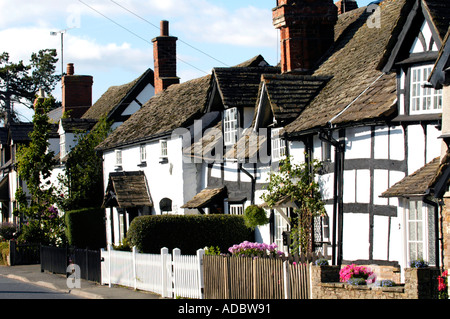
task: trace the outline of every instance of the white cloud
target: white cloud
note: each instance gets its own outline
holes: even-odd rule
[[[81,28],[67,32],[64,37],[64,64],[75,63],[75,73],[94,75],[94,89],[100,91],[94,94],[101,95],[109,86],[126,83],[138,76],[148,68],[153,68],[153,59],[152,44],[144,42],[122,29],[78,0],[42,0],[38,1],[26,0],[13,1],[9,0],[0,0],[0,40],[2,44],[1,52],[5,51],[10,53],[12,61],[23,60],[28,63],[31,53],[47,48],[56,48],[59,55],[61,46],[60,37],[50,36],[50,31],[55,31],[76,25]],[[213,56],[230,64],[239,63],[259,53],[260,49],[276,47],[276,32],[272,25],[271,11],[250,6],[233,4],[231,9],[225,6],[224,1],[206,0],[138,0],[81,0],[85,3],[109,18],[149,40],[159,32],[154,28],[114,3],[114,1],[156,25],[162,20],[170,20],[170,33]],[[179,60],[178,72],[182,81],[205,75],[197,67],[208,72],[220,63],[207,58],[198,51],[191,50],[179,41],[177,54],[183,59],[197,68],[192,68]],[[56,72],[60,73],[60,60]]]

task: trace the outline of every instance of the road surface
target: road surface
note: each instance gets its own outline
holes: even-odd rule
[[[66,293],[60,292],[35,285],[17,280],[4,277],[0,275],[0,299],[80,299],[80,298]]]

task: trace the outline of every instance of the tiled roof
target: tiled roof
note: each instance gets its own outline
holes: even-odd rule
[[[450,8],[448,0],[422,0],[425,9],[429,14],[431,18],[432,22],[436,28],[439,34],[440,39],[443,40],[447,32],[450,22]]]
[[[138,142],[155,137],[159,135],[168,134],[174,129],[188,125],[199,116],[204,109],[210,84],[210,75],[179,84],[171,85],[168,89],[153,97],[128,119],[125,123],[120,126],[99,145],[97,149],[108,149],[129,144]]]
[[[85,132],[90,130],[96,125],[97,121],[98,120],[91,119],[87,119],[81,118],[83,119],[73,118],[62,118],[61,121],[63,128],[65,132],[71,132],[75,133],[80,132]]]
[[[384,117],[392,114],[397,109],[394,105],[396,98],[396,74],[383,75],[377,68],[380,62],[384,58],[386,49],[394,33],[398,31],[396,27],[400,14],[406,0],[385,0],[380,5],[381,14],[379,27],[372,26],[367,23],[369,16],[365,7],[351,11],[340,16],[336,28],[337,38],[334,45],[313,76],[333,77],[297,119],[285,128],[287,133],[293,135],[300,134],[305,131],[327,126],[329,121],[334,118],[333,124],[342,124],[348,122],[361,121]]]
[[[110,173],[104,204],[106,207],[115,206],[122,208],[149,206],[153,206],[152,200],[148,190],[146,178],[144,172],[139,171],[137,172],[126,172]],[[113,193],[115,197],[112,196]]]
[[[424,196],[432,183],[435,179],[439,169],[440,165],[440,157],[437,157],[429,163],[410,175],[407,176],[403,179],[391,187],[380,196],[383,197],[401,197],[420,196]]]
[[[10,126],[9,131],[9,135],[10,139],[14,141],[14,143],[21,142],[26,142],[31,140],[29,136],[33,129],[33,123],[12,123]]]
[[[226,193],[226,187],[219,187],[221,188],[216,188],[210,189],[208,188],[203,190],[192,198],[192,199],[182,206],[180,207],[182,208],[195,209],[208,207],[208,205],[218,197],[220,196],[224,196]]]
[[[310,102],[319,92],[330,78],[328,77],[317,77],[304,75],[286,74],[281,74],[273,75],[263,74],[261,83],[264,83],[272,111],[275,118],[280,121],[294,119],[301,113]]]
[[[141,76],[129,83],[123,85],[110,87],[96,102],[95,104],[90,107],[82,117],[82,118],[87,119],[94,119],[99,120],[103,116],[111,114],[124,100],[127,96],[136,86],[143,78],[148,77],[153,82],[153,72],[151,69],[147,69]]]
[[[277,67],[230,67],[228,68],[214,68],[213,73],[218,85],[219,91],[223,104],[226,108],[237,107],[255,107],[258,92],[262,74],[275,74],[280,73],[280,69]]]

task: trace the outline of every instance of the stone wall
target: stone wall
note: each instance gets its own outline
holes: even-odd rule
[[[442,224],[443,250],[443,268],[447,270],[450,269],[450,197],[446,197],[450,194],[446,194],[444,198],[444,204],[445,204],[442,211]]]
[[[312,266],[311,272],[312,290],[312,299],[437,299],[437,278],[439,274],[439,269],[431,267],[417,269],[411,268],[405,270],[405,284],[399,285],[392,287],[377,287],[376,285],[358,286],[354,286],[344,283],[339,282],[339,272],[340,268],[337,266]]]

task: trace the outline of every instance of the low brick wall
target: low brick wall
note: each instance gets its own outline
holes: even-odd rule
[[[312,266],[311,273],[311,281],[312,299],[437,299],[437,278],[439,274],[439,269],[431,267],[417,269],[413,268],[409,268],[405,270],[405,284],[392,287],[378,287],[374,285],[360,286],[354,286],[344,283],[339,282],[339,272],[340,268],[337,266]]]

